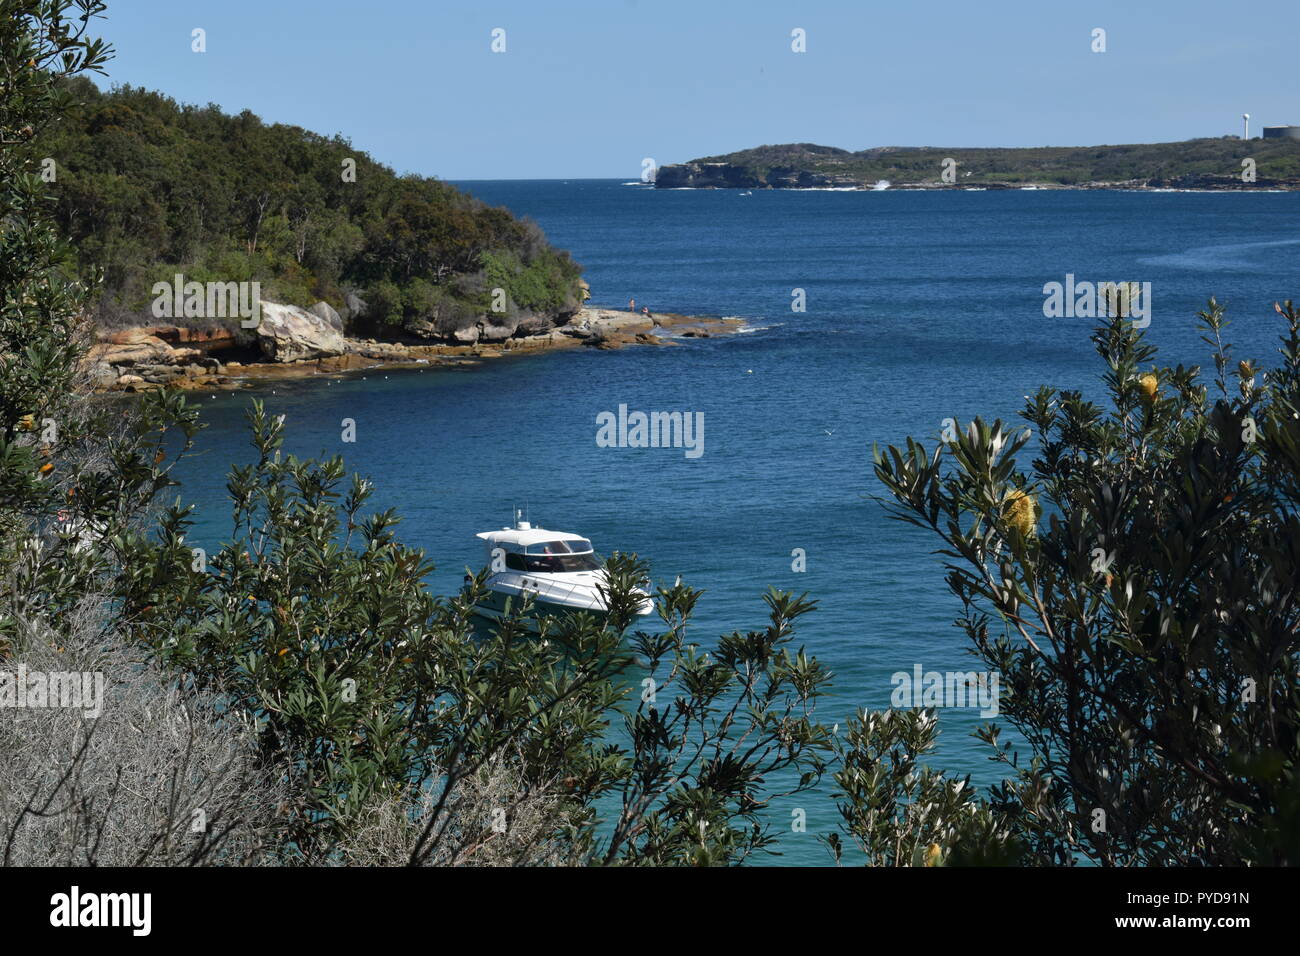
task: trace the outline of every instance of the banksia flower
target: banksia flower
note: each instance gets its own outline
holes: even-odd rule
[[[1032,535],[1036,527],[1038,509],[1034,497],[1021,489],[1011,491],[1007,498],[1007,516],[1010,525],[1026,537]]]
[[[924,866],[929,867],[939,866],[942,856],[941,847],[936,843],[931,843],[926,851]]]
[[[39,471],[40,475],[47,475],[53,471],[54,467],[53,463],[48,462],[40,466]]]
[[[29,414],[21,417],[18,421],[18,426],[20,430],[27,431],[33,431],[35,428],[35,418],[33,414]]]
[[[1155,402],[1158,392],[1158,379],[1156,375],[1152,373],[1147,373],[1139,377],[1138,381],[1138,385],[1147,403]]]

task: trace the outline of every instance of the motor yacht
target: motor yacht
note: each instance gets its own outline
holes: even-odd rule
[[[534,527],[527,521],[517,519],[514,526],[476,534],[484,543],[491,572],[485,583],[487,590],[475,607],[475,613],[490,620],[499,619],[520,606],[526,596],[532,598],[535,616],[588,612],[598,616],[608,611],[603,589],[607,579],[602,563],[597,558],[590,540],[580,535]],[[636,589],[643,598],[636,612],[639,617],[653,613],[653,603],[647,591]]]

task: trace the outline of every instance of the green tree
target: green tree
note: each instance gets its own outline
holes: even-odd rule
[[[960,623],[978,657],[1002,678],[1001,712],[1028,744],[1031,760],[1019,760],[994,725],[980,732],[1010,773],[989,795],[989,809],[1023,846],[1026,862],[1063,864],[1082,857],[1107,865],[1284,864],[1299,860],[1296,760],[1300,742],[1300,682],[1296,669],[1300,595],[1300,316],[1290,302],[1276,308],[1286,321],[1279,367],[1264,373],[1250,360],[1234,364],[1223,340],[1224,311],[1213,299],[1199,317],[1214,358],[1214,382],[1202,383],[1200,369],[1154,365],[1156,351],[1125,318],[1115,317],[1092,337],[1105,363],[1106,408],[1075,392],[1043,388],[1030,397],[1022,414],[1034,433],[976,419],[956,439],[929,450],[914,440],[876,454],[875,473],[894,498],[896,517],[935,532],[943,542],[949,587],[964,605]],[[1027,470],[1018,461],[1033,437],[1038,455]]]
[[[431,567],[423,552],[397,541],[395,513],[362,514],[373,488],[359,477],[346,478],[342,460],[310,461],[282,455],[284,424],[255,404],[249,418],[258,460],[230,472],[235,534],[205,562],[194,560],[187,508],[169,508],[152,540],[132,539],[118,593],[128,634],[205,691],[221,690],[235,711],[257,722],[264,765],[289,769],[288,835],[280,851],[285,862],[451,863],[526,858],[541,840],[548,859],[569,862],[680,864],[736,863],[772,845],[762,815],[774,796],[815,786],[830,735],[812,714],[828,675],[814,659],[790,649],[795,620],[813,608],[807,599],[769,593],[770,626],[763,631],[729,635],[707,650],[686,637],[698,593],[680,584],[659,591],[660,631],[630,630],[649,572],[633,555],[613,556],[606,565],[608,620],[585,615],[543,619],[536,637],[525,627],[530,605],[487,633],[473,628],[471,610],[482,591],[482,573],[461,596],[435,600],[423,583]],[[656,694],[628,700],[643,679],[656,682]],[[521,844],[509,821],[526,819],[530,836]],[[491,790],[495,804],[466,796],[478,788]],[[622,719],[625,735],[610,735],[610,722]]]

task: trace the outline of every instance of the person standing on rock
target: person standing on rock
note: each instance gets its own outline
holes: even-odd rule
[[[635,303],[635,298],[630,298],[629,302],[628,311],[635,313],[636,308]]]
[[[642,314],[651,321],[654,327],[660,326],[657,320],[649,310],[647,306],[642,306]]]

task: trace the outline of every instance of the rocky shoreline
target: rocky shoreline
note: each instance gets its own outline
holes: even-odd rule
[[[310,310],[262,301],[260,321],[255,329],[240,329],[235,323],[204,328],[173,325],[141,325],[99,334],[83,360],[83,368],[95,391],[130,392],[167,387],[198,391],[229,391],[252,387],[263,381],[338,376],[373,368],[449,368],[475,366],[492,359],[569,348],[617,349],[626,346],[675,346],[682,340],[732,334],[744,327],[743,319],[686,316],[673,313],[646,314],[584,306],[560,326],[532,334],[522,329],[510,338],[464,344],[348,338],[332,309],[315,306]]]

